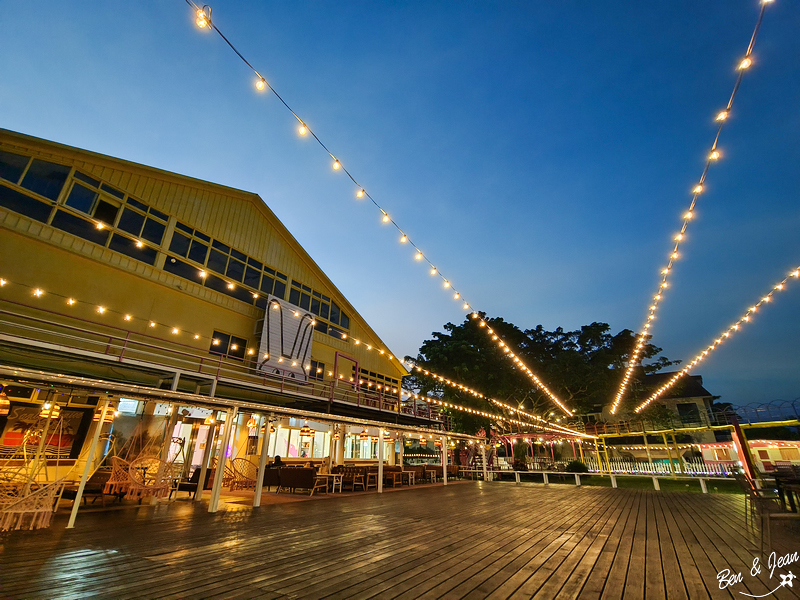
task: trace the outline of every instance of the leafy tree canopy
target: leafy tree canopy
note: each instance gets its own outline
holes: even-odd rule
[[[608,324],[596,322],[574,331],[566,331],[561,327],[549,332],[541,326],[524,330],[499,318],[487,319],[482,312],[477,319],[467,317],[461,325],[447,323],[444,327],[445,332],[433,332],[432,338],[423,343],[416,357],[405,357],[421,367],[491,397],[515,406],[523,405],[525,411],[562,416],[561,412],[543,392],[506,357],[497,342],[502,339],[567,406],[577,414],[592,412],[598,405],[607,404],[613,399],[636,341],[636,335],[627,328],[613,335]],[[486,409],[485,401],[414,371],[404,382],[404,386],[421,394],[434,393],[459,404]],[[637,369],[638,373],[649,374],[676,363],[664,357],[657,357],[662,349],[647,342],[641,353],[641,360],[651,361]],[[453,415],[466,432],[484,425],[480,419],[458,413]],[[632,386],[631,401],[637,400],[636,386]],[[491,328],[499,340],[493,340],[486,330]],[[486,327],[480,327],[480,320],[486,321]]]

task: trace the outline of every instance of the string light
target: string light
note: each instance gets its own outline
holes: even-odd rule
[[[698,197],[705,190],[705,182],[711,163],[719,159],[720,154],[717,148],[723,126],[728,118],[743,77],[744,72],[752,63],[751,56],[763,18],[767,2],[763,2],[746,52],[739,64],[738,74],[729,100],[724,110],[718,113],[715,120],[718,124],[716,134],[699,181],[693,189],[689,209],[685,214],[679,236],[675,241],[666,269],[662,270],[662,276],[658,291],[650,308],[646,323],[638,337],[636,345],[628,361],[627,367],[611,407],[611,414],[615,414],[626,391],[634,369],[640,362],[640,356],[649,333],[650,323],[654,318],[662,298],[662,291],[668,287],[668,277],[671,272],[675,261],[679,256],[678,251],[682,240],[684,239],[689,222],[693,216]]]
[[[774,294],[785,289],[788,282],[793,278],[800,279],[800,268],[794,270],[784,279],[773,287],[767,295],[763,297],[754,305],[748,308],[743,316],[720,335],[705,349],[698,354],[685,368],[678,372],[663,385],[659,388],[645,401],[635,408],[635,412],[638,413],[655,400],[661,396],[672,387],[683,377],[689,373],[691,369],[706,358],[712,352],[738,332],[741,326],[748,322],[762,304],[770,303]]]

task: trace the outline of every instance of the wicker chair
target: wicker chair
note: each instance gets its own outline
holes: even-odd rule
[[[55,503],[60,495],[65,481],[61,479],[44,486],[32,492],[5,506],[0,512],[0,530],[5,531],[22,528],[26,520],[30,519],[30,530],[49,527],[52,517]]]
[[[232,460],[231,468],[234,473],[233,482],[232,480],[230,490],[241,489],[255,488],[258,472],[258,466],[245,458],[237,458]]]
[[[125,498],[132,499],[141,499],[150,496],[157,498],[168,497],[172,486],[173,474],[171,464],[154,457],[140,457],[129,464],[128,471],[130,486]]]

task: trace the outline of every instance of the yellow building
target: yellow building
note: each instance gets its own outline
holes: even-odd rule
[[[0,133],[0,363],[220,398],[234,399],[410,425],[422,422],[416,407],[401,402],[400,382],[407,370],[257,195],[5,130]]]

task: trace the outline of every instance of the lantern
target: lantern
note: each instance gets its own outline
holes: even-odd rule
[[[10,410],[10,402],[7,396],[4,392],[0,392],[0,416],[5,416],[9,414]]]
[[[41,411],[39,415],[40,418],[48,418],[55,419],[60,417],[61,408],[58,404],[49,402],[45,402],[42,406]]]
[[[307,422],[301,427],[299,435],[303,437],[309,437],[313,436],[314,432],[312,430],[308,425]]]

